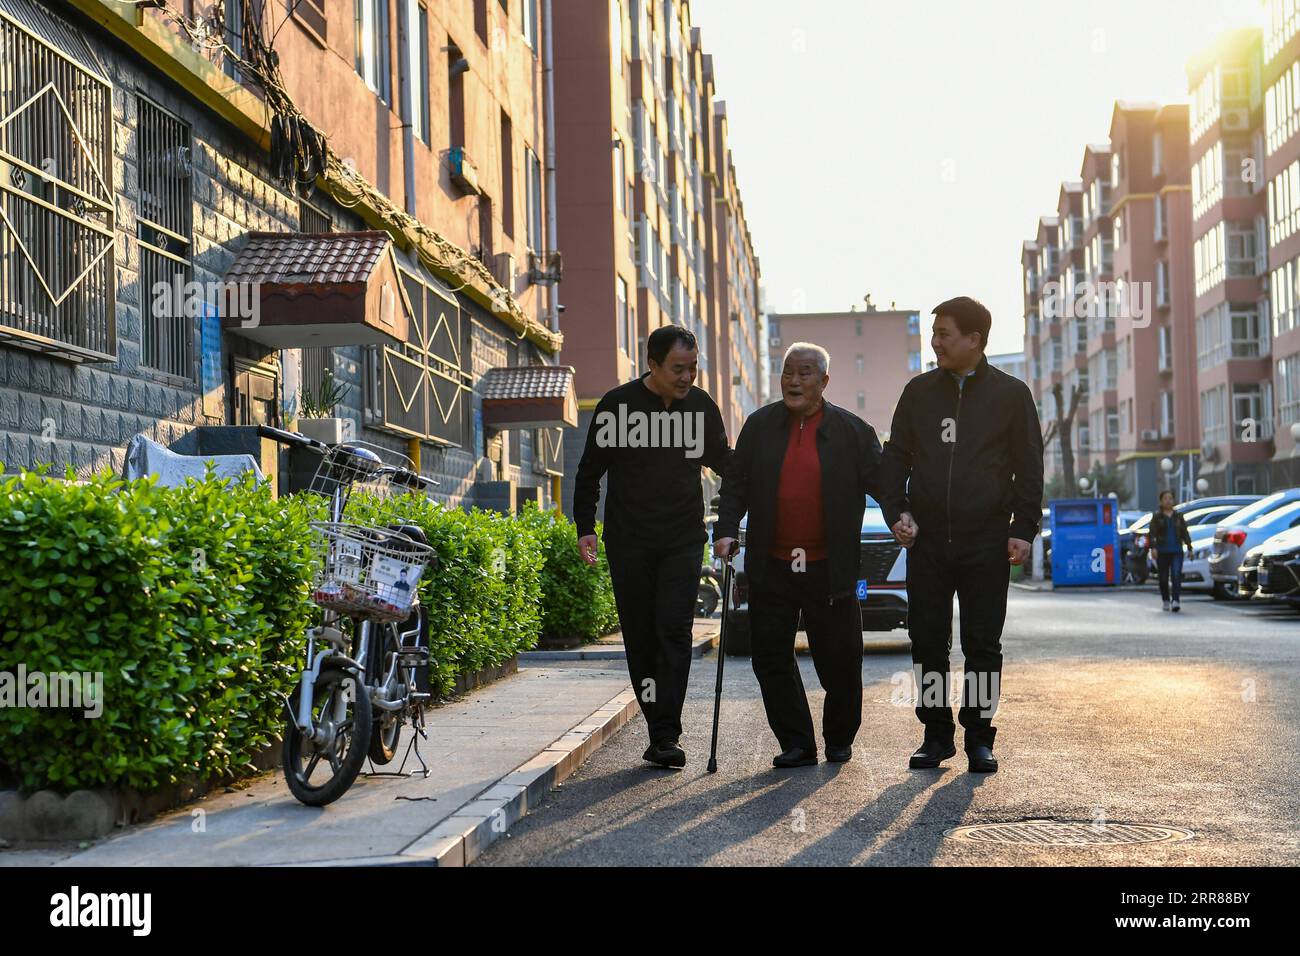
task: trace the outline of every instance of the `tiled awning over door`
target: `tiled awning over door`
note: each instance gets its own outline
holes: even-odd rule
[[[315,234],[253,232],[225,275],[225,281],[239,291],[239,302],[256,301],[257,315],[232,314],[235,310],[222,308],[222,325],[230,331],[276,349],[404,342],[408,333],[408,315],[402,304],[391,238],[383,231]]]

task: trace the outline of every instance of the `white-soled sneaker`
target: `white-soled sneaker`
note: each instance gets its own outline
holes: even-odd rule
[[[1171,605],[1169,601],[1164,601],[1162,605],[1162,610],[1167,612],[1171,610]]]

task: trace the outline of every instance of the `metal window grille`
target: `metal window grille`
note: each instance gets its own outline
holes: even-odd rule
[[[141,312],[141,365],[182,378],[193,379],[194,344],[196,305],[187,301],[184,290],[191,277],[190,251],[192,235],[192,159],[190,126],[143,96],[137,95],[137,160],[138,182],[137,236],[140,256]]]
[[[328,214],[304,200],[299,199],[300,232],[311,234],[328,233],[333,231],[332,217]]]
[[[330,347],[310,347],[301,349],[301,386],[304,391],[310,393],[319,400],[322,381],[326,372],[334,374],[334,350]]]
[[[0,0],[0,193],[0,339],[19,339],[26,345],[79,361],[112,359],[116,353],[114,273],[111,86],[95,56],[79,33],[30,0]]]

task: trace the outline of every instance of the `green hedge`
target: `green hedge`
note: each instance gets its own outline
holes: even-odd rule
[[[302,634],[315,613],[309,599],[310,521],[321,516],[321,499],[295,496],[277,500],[249,479],[236,483],[211,479],[165,490],[146,480],[127,482],[104,475],[80,485],[23,473],[0,482],[0,670],[101,672],[104,676],[103,714],[88,720],[80,712],[18,707],[0,708],[0,759],[26,789],[125,786],[146,790],[187,778],[209,779],[248,771],[250,758],[280,732],[286,717],[279,694],[291,692],[303,652]],[[442,509],[431,501],[407,498],[401,504],[403,518],[422,526],[438,554],[437,568],[420,582],[433,627],[431,675],[437,692],[448,691],[458,674],[503,661],[536,643],[541,627],[543,551],[533,523],[491,513]],[[363,500],[360,513],[380,523],[395,521],[394,504]]]
[[[164,490],[145,480],[125,482],[103,474],[80,486],[27,473],[0,483],[0,670],[102,672],[104,712],[95,720],[71,710],[0,707],[3,758],[25,789],[123,785],[144,790],[194,775],[204,778],[239,773],[282,726],[285,712],[276,692],[289,692],[311,610],[307,595],[306,501],[278,501],[249,481],[229,487],[215,480]]]
[[[545,553],[545,565],[542,572],[543,605],[542,632],[549,637],[564,638],[578,637],[588,641],[618,629],[619,624],[605,551],[600,548],[597,566],[587,565],[578,554],[576,525],[553,512],[542,511],[529,502],[522,517],[523,522],[533,529]],[[598,523],[597,534],[602,532]]]

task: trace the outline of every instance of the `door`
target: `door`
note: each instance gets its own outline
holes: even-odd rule
[[[278,400],[279,386],[279,372],[276,366],[263,364],[236,356],[233,360],[233,377],[234,389],[232,406],[233,424],[246,426],[262,424],[279,428]]]

